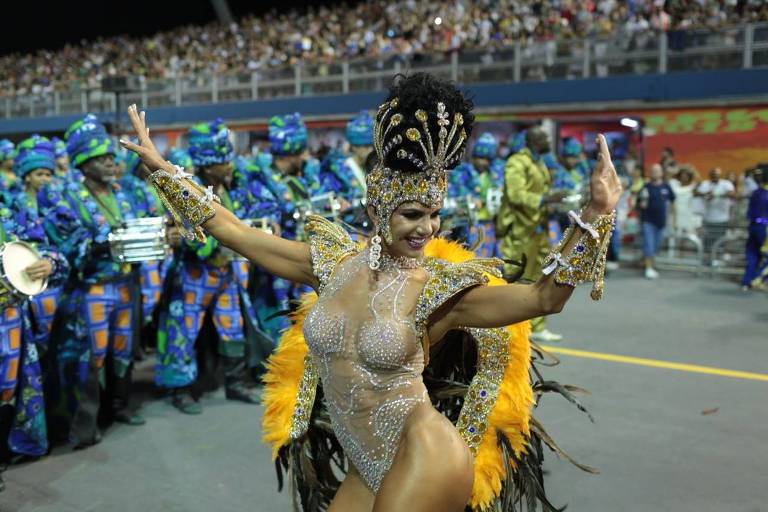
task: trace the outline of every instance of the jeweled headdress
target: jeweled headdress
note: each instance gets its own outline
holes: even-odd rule
[[[436,102],[435,121],[439,127],[437,141],[433,140],[429,125],[431,116],[424,110],[419,108],[414,114],[418,127],[411,126],[403,131],[404,115],[397,111],[399,102],[396,98],[381,105],[378,110],[374,126],[374,147],[378,161],[376,167],[367,175],[367,204],[373,206],[381,234],[388,243],[392,243],[392,236],[389,227],[389,219],[396,208],[402,203],[414,201],[430,206],[441,205],[447,188],[446,171],[461,159],[467,134],[463,127],[464,119],[461,113],[454,113],[452,117],[442,102]],[[401,171],[387,166],[387,156],[395,150],[398,160],[408,161],[417,171]],[[401,146],[405,140],[418,144],[420,150],[417,154]]]

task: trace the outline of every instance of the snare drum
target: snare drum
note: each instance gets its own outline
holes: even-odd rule
[[[169,248],[167,240],[165,218],[161,217],[150,217],[152,218],[133,219],[125,221],[123,227],[114,230],[107,238],[110,245],[110,252],[114,261],[121,263],[132,263],[164,259]]]
[[[21,241],[6,242],[0,249],[0,309],[11,305],[20,303],[27,299],[44,291],[47,286],[47,279],[41,280],[31,280],[24,270],[42,259],[38,252],[30,245]]]

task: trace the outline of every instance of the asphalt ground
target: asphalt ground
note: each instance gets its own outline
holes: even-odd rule
[[[658,281],[643,280],[635,270],[622,270],[609,277],[602,302],[590,301],[587,287],[580,288],[562,314],[550,320],[550,328],[565,335],[563,342],[549,345],[562,362],[545,376],[589,389],[591,394],[578,397],[594,416],[595,422],[559,397],[546,397],[534,413],[558,442],[576,460],[600,470],[600,475],[587,474],[548,452],[546,484],[552,502],[577,512],[721,511],[738,512],[768,511],[768,294],[741,292],[733,282],[664,272]],[[100,445],[78,452],[62,446],[42,460],[11,467],[4,475],[8,489],[0,495],[0,512],[161,511],[290,511],[292,503],[287,492],[279,493],[268,447],[260,441],[261,407],[229,402],[218,392],[203,398],[204,413],[194,417],[181,415],[163,401],[146,392],[141,411],[148,421],[144,427],[115,426],[109,429]],[[137,373],[147,390],[152,376],[146,371]]]

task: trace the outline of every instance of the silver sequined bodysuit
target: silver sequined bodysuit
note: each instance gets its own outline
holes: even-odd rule
[[[421,375],[424,365],[424,356],[415,325],[416,303],[424,283],[424,271],[411,263],[383,258],[380,270],[374,274],[367,267],[368,250],[350,256],[338,264],[304,323],[304,335],[322,381],[324,395],[334,431],[345,452],[371,490],[376,493],[391,464],[398,447],[405,420],[413,408],[429,399]]]

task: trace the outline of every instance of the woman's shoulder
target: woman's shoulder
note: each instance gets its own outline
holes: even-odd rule
[[[320,283],[321,290],[328,281],[337,265],[344,258],[359,251],[357,245],[346,230],[342,227],[320,216],[308,215],[306,221],[304,229],[309,243],[313,271]]]

